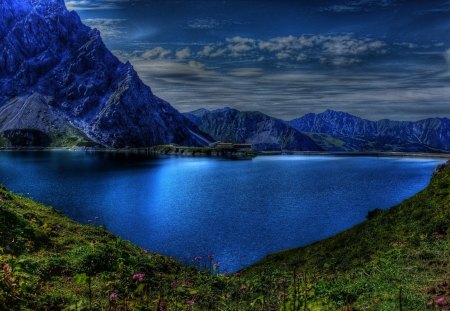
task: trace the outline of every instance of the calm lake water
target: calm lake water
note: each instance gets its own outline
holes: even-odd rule
[[[135,160],[81,152],[54,151],[50,152],[0,152],[0,182],[10,189],[61,210],[67,215],[83,223],[98,217],[97,225],[104,224],[112,232],[145,248],[171,256],[190,264],[195,256],[215,255],[223,270],[235,271],[257,261],[272,252],[305,245],[330,236],[363,221],[370,209],[391,207],[426,187],[434,168],[445,161],[437,159],[315,156],[272,156],[258,157],[250,161],[238,161],[209,158],[170,158]]]

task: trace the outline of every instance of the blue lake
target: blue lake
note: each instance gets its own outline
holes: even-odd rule
[[[194,158],[126,159],[103,154],[90,154],[82,152],[54,151],[50,152],[0,152],[0,182],[12,190],[59,209],[69,216],[83,223],[104,224],[110,231],[147,249],[174,257],[186,263],[192,263],[195,256],[215,255],[223,270],[235,271],[257,261],[272,252],[305,245],[335,234],[363,221],[368,211],[377,208],[389,208],[425,188],[436,166],[445,161],[438,159],[358,157],[312,156],[270,156],[258,157],[250,161],[238,161],[210,158]]]

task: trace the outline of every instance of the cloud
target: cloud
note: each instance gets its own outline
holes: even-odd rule
[[[176,58],[180,60],[186,59],[191,57],[191,49],[188,47],[181,49],[176,52]]]
[[[126,19],[118,19],[96,18],[90,19],[83,19],[83,23],[84,23],[92,28],[95,28],[99,30],[102,36],[105,40],[118,39],[122,37],[125,33],[125,25]]]
[[[264,70],[261,68],[237,68],[239,69],[234,69],[229,72],[230,77],[231,76],[240,77],[259,77],[263,75],[264,74]]]
[[[447,50],[443,53],[443,55],[445,60],[446,60],[448,67],[449,69],[450,67],[450,49],[449,49]]]
[[[209,30],[223,28],[229,28],[230,26],[237,25],[241,25],[242,23],[238,21],[231,19],[225,19],[203,18],[199,18],[190,20],[185,24],[184,28],[203,30]]]
[[[446,13],[450,12],[450,1],[446,1],[448,2],[436,4],[430,9],[424,12],[425,13],[442,13],[446,14]]]
[[[257,59],[261,57],[276,59],[282,61],[292,61],[297,62],[312,61],[340,66],[344,66],[362,62],[364,57],[372,55],[377,55],[386,53],[387,44],[385,42],[368,38],[356,38],[350,35],[303,35],[298,37],[290,35],[291,36],[277,37],[266,40],[259,40],[251,38],[237,37],[228,38],[225,42],[206,45],[198,54],[199,57],[213,58],[238,58]]]
[[[172,51],[168,49],[166,49],[162,47],[155,47],[155,48],[144,51],[140,56],[141,58],[145,60],[154,59],[163,59],[168,57],[171,55]]]
[[[65,2],[67,8],[70,10],[84,11],[85,10],[101,10],[116,9],[120,9],[122,5],[126,4],[127,5],[135,5],[139,0],[70,0]]]
[[[338,13],[359,12],[366,12],[371,11],[378,8],[384,8],[393,6],[397,5],[396,1],[392,0],[350,0],[352,1],[347,1],[342,4],[333,5],[326,7],[321,8],[321,11],[326,11]]]
[[[197,29],[212,29],[217,27],[221,23],[217,20],[213,19],[196,19],[189,21],[186,26],[186,28]]]

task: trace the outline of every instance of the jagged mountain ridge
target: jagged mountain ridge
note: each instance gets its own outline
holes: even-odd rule
[[[341,149],[346,149],[364,151],[371,149],[386,151],[393,148],[398,148],[393,151],[425,151],[450,150],[450,120],[446,118],[431,118],[418,121],[394,121],[386,119],[377,121],[372,121],[363,119],[344,112],[329,110],[324,111],[326,112],[316,114],[310,113],[290,121],[287,123],[301,132],[322,134],[341,139],[342,143]]]
[[[165,101],[153,95],[151,89],[142,82],[130,63],[122,63],[105,47],[98,30],[90,28],[82,23],[78,15],[67,10],[63,0],[1,0],[0,10],[0,107],[7,105],[11,114],[20,113],[26,98],[46,98],[43,110],[53,112],[49,115],[57,118],[59,123],[65,123],[60,128],[68,127],[77,129],[98,144],[109,147],[144,146],[168,143],[172,142],[187,145],[205,145],[202,135],[194,125]],[[33,129],[47,131],[51,128],[42,127],[41,119],[36,115],[36,124],[28,123]],[[0,128],[15,124],[4,118]],[[52,123],[51,119],[43,123]]]
[[[294,150],[317,151],[321,149],[312,139],[292,128],[283,121],[266,115],[259,112],[246,112],[240,111],[226,107],[226,108],[209,111],[205,109],[201,109],[184,114],[203,131],[216,140],[237,143],[251,143],[256,150]]]

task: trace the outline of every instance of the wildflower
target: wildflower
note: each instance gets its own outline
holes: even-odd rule
[[[216,269],[220,268],[220,263],[216,263],[213,265],[214,269]]]
[[[441,239],[445,238],[445,234],[444,234],[440,232],[433,232],[432,235],[435,239],[441,240]]]
[[[134,274],[132,277],[133,280],[142,281],[143,281],[145,274]]]
[[[447,305],[447,301],[446,301],[445,297],[442,296],[442,297],[437,298],[435,301],[436,305],[440,306],[444,306]]]
[[[178,287],[180,285],[180,281],[176,280],[174,280],[171,282],[171,286],[174,287]]]
[[[118,294],[116,292],[112,292],[109,297],[109,300],[112,302],[117,300]]]
[[[191,300],[186,301],[186,304],[189,305],[194,305],[195,304],[195,300],[193,299]]]
[[[202,257],[201,256],[197,256],[193,259],[198,262],[201,261]]]
[[[284,284],[286,280],[284,279],[286,278],[282,277],[278,279],[278,284]]]
[[[6,263],[4,263],[2,267],[2,270],[6,272],[10,270],[10,266]]]
[[[248,288],[248,286],[247,286],[243,284],[243,285],[240,286],[240,290],[242,291],[246,291]]]
[[[0,203],[5,201],[4,200],[3,198],[0,198]]]
[[[212,255],[208,255],[208,258],[211,260],[215,258],[215,256],[211,254]]]
[[[239,272],[236,272],[235,275],[238,279],[241,275]]]

